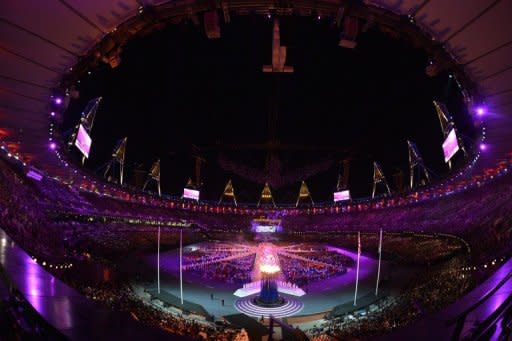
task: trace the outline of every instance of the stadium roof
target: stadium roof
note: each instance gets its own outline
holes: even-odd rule
[[[179,1],[147,0],[143,1],[59,0],[41,2],[33,0],[22,1],[4,1],[0,3],[0,127],[2,134],[0,138],[18,144],[21,152],[29,154],[42,163],[52,164],[57,159],[48,148],[49,103],[52,90],[57,88],[61,79],[90,49],[121,24],[131,18],[140,14],[140,5],[179,10],[183,16],[215,8],[197,0]],[[487,126],[487,142],[489,146],[483,159],[494,163],[510,151],[509,142],[509,133],[512,122],[512,26],[508,15],[512,12],[512,0],[459,0],[455,1],[433,0],[383,0],[364,2],[405,16],[410,15],[418,26],[442,44],[478,86],[479,92],[484,95],[488,107]],[[353,1],[313,1],[287,2],[293,9],[302,8],[319,12],[323,10],[348,5]],[[233,12],[248,8],[263,12],[275,9],[275,2],[259,0],[251,2],[222,2],[224,9],[232,8]]]

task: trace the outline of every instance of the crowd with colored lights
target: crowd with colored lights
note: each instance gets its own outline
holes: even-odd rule
[[[202,278],[235,285],[240,286],[251,281],[251,274],[254,266],[255,254],[244,250],[230,249],[226,243],[221,250],[216,250],[214,246],[206,251],[202,249],[203,248],[187,252],[187,249],[184,255],[184,270],[188,272],[202,277]]]
[[[279,252],[280,262],[282,272],[287,280],[301,287],[313,282],[330,278],[341,275],[347,272],[349,268],[354,266],[354,260],[347,256],[334,252],[329,251],[322,247],[306,244],[300,244],[291,248],[287,248]]]
[[[474,174],[470,172],[474,164],[469,164],[463,169],[459,171],[458,175],[435,185],[402,194],[395,194],[391,197],[385,197],[373,200],[368,198],[357,199],[352,202],[346,202],[340,205],[336,205],[332,203],[319,204],[314,207],[307,207],[297,208],[284,205],[279,208],[270,211],[274,211],[278,214],[284,216],[290,216],[334,214],[341,214],[351,212],[357,212],[394,207],[399,207],[441,198],[465,191],[472,188],[478,187],[499,177],[507,174],[512,167],[512,152],[506,158],[495,166],[487,168],[480,173]],[[269,213],[268,209],[255,208],[254,205],[240,205],[236,207],[230,204],[220,205],[216,203],[204,201],[199,202],[183,200],[178,197],[168,196],[158,197],[154,195],[143,193],[133,188],[123,187],[113,184],[100,184],[86,177],[78,176],[73,181],[73,186],[83,192],[88,192],[101,197],[112,198],[124,202],[129,202],[139,205],[182,210],[200,213],[227,215],[243,215],[258,216]]]
[[[155,228],[139,221],[129,223],[134,217],[160,221],[190,220],[199,225],[227,231],[236,231],[249,226],[247,217],[252,217],[253,209],[215,206],[164,200],[140,194],[130,198],[115,197],[124,194],[121,190],[115,195],[97,190],[84,192],[75,185],[69,185],[49,179],[38,181],[28,179],[22,169],[16,169],[4,160],[0,161],[0,224],[14,240],[39,258],[49,257],[57,264],[59,257],[82,257],[86,250],[92,254],[99,249],[125,250],[131,252],[150,235],[154,239]],[[347,229],[377,232],[382,227],[386,232],[401,231],[457,233],[470,243],[474,262],[486,262],[486,250],[493,249],[493,256],[509,252],[512,233],[512,180],[507,174],[510,163],[506,162],[479,176],[451,181],[439,187],[421,193],[353,205],[302,209],[284,209],[288,224],[296,230],[314,231],[320,234]],[[332,316],[326,324],[310,329],[309,334],[317,338],[343,338],[348,335],[366,337],[407,324],[420,314],[438,310],[455,299],[471,284],[461,271],[464,266],[456,256],[440,270],[434,267],[415,281],[415,285],[396,300],[371,307],[372,313],[355,319],[349,315]],[[203,326],[176,315],[162,316],[162,312],[153,307],[147,307],[134,300],[130,293],[117,287],[105,288],[91,286],[82,290],[89,296],[135,313],[140,319],[183,335],[205,333],[209,339],[230,339],[234,332],[227,330],[219,331],[210,325]],[[309,256],[289,257],[286,262],[281,262],[281,269],[289,281],[299,284],[307,278],[326,278],[335,274],[324,268],[310,265],[328,261],[319,250],[312,250]],[[245,277],[252,269],[254,258],[240,257],[233,261],[210,264],[211,272],[208,276],[218,276],[219,281],[229,277],[242,283],[250,281]],[[453,250],[436,247],[435,242],[428,242],[415,253],[417,258],[428,259],[429,254],[450,254]],[[148,233],[131,244],[119,237],[120,230]],[[353,261],[332,254],[328,262],[338,264],[338,270],[350,267]],[[299,274],[296,269],[314,269]],[[60,218],[71,212],[68,220]],[[199,254],[199,258],[191,259],[191,264],[201,259]],[[316,214],[315,220],[307,214]],[[175,209],[169,209],[172,201]]]

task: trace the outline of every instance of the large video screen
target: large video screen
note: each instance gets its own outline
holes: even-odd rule
[[[91,137],[89,135],[83,126],[80,124],[75,142],[75,145],[86,158],[88,158],[92,141]]]
[[[260,233],[275,233],[276,231],[277,230],[275,225],[257,225],[255,228],[255,232]]]
[[[191,199],[194,200],[199,201],[199,196],[200,192],[198,190],[194,190],[186,188],[184,188],[183,193],[183,198]]]
[[[350,191],[348,190],[343,190],[345,191],[334,192],[334,202],[344,201],[352,199],[350,197]]]
[[[455,129],[452,129],[443,143],[442,146],[444,154],[445,162],[448,162],[454,155],[459,149],[458,140],[456,134]]]

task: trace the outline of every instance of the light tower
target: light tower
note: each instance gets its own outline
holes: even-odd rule
[[[95,116],[99,107],[99,105],[102,99],[102,97],[98,97],[89,101],[84,109],[82,113],[80,124],[86,129],[88,133],[90,133],[93,127]]]
[[[231,200],[233,201],[235,206],[237,206],[237,203],[234,189],[231,179],[227,182],[227,183],[222,194],[220,199],[218,203],[220,204],[221,203],[223,199]]]
[[[260,204],[263,202],[271,202],[274,208],[276,207],[275,201],[274,201],[269,184],[266,182],[260,196],[260,199],[258,200],[257,207],[260,207]]]
[[[459,147],[463,152],[464,156],[467,157],[467,152],[463,143],[460,137],[457,133],[457,130],[451,116],[448,111],[447,107],[442,103],[437,101],[433,101],[440,123],[443,135],[445,141],[453,129],[457,139],[457,143]],[[451,170],[451,159],[447,161],[448,165]]]
[[[341,166],[336,187],[336,191],[340,191],[348,189],[348,184],[350,172],[350,159],[345,159],[339,162]]]
[[[192,156],[194,159],[195,182],[195,188],[199,190],[202,186],[201,173],[201,168],[203,163],[206,163],[206,160],[202,157],[197,154]]]
[[[143,187],[143,191],[145,190],[148,184],[152,181],[156,182],[159,196],[161,197],[160,176],[160,160],[156,160],[153,164],[148,174],[147,179]]]
[[[305,181],[302,181],[301,185],[297,199],[296,203],[296,207],[298,207],[300,201],[308,200],[308,198],[312,205],[314,205],[314,202],[312,198],[311,194]]]
[[[106,177],[110,169],[114,168],[116,164],[119,165],[119,181],[121,185],[123,184],[124,166],[125,157],[127,141],[127,137],[119,140],[114,149],[112,154],[112,158],[107,165],[106,169],[104,173],[104,177]],[[114,171],[112,171],[112,175],[114,175]]]
[[[413,189],[414,183],[414,175],[415,169],[418,169],[419,175],[423,174],[426,181],[429,182],[430,180],[428,172],[424,165],[423,160],[415,143],[411,142],[412,141],[407,140],[409,155],[409,160],[410,182],[410,189]]]
[[[451,127],[451,118],[446,107],[443,103],[437,101],[433,101],[433,103],[435,107],[444,137],[448,134]]]
[[[90,100],[87,104],[82,112],[80,121],[78,125],[76,125],[75,130],[70,139],[67,146],[71,147],[75,143],[78,133],[81,124],[86,132],[90,135],[93,127],[96,114],[100,103],[103,97],[98,97]],[[87,157],[84,154],[82,157],[82,165],[84,164]]]
[[[374,166],[373,183],[372,200],[375,196],[376,188],[378,184],[384,184],[386,188],[388,196],[389,195],[391,195],[391,192],[383,172],[380,165],[376,162],[373,163]]]

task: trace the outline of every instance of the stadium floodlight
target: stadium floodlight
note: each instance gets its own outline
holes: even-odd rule
[[[478,106],[475,110],[475,111],[477,115],[477,116],[481,117],[485,115],[487,110],[486,109],[486,108],[482,106]]]

